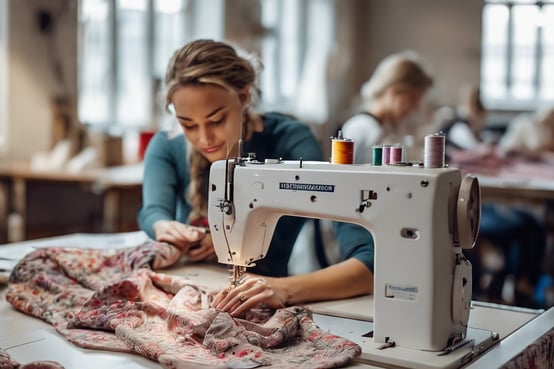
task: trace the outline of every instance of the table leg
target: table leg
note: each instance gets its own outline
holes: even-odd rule
[[[107,189],[104,194],[103,207],[103,218],[102,222],[103,232],[107,233],[111,233],[119,231],[119,225],[120,196],[120,192],[116,189]]]
[[[13,178],[12,190],[13,212],[8,216],[11,218],[17,219],[17,222],[10,222],[16,224],[11,224],[8,230],[11,234],[7,235],[10,242],[16,242],[26,240],[27,236],[26,228],[27,224],[26,219],[26,181],[22,178]]]

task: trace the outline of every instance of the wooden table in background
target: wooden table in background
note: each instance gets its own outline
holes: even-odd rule
[[[487,175],[476,174],[480,184],[482,201],[495,202],[522,203],[540,208],[542,215],[542,219],[549,232],[554,234],[554,179],[545,178],[515,177],[499,177]],[[554,172],[554,165],[551,170]]]
[[[127,230],[121,225],[122,203],[125,196],[132,194],[136,199],[141,197],[143,167],[141,163],[132,165],[110,167],[72,172],[64,170],[48,171],[31,170],[28,163],[0,162],[0,242],[6,242],[8,237],[8,219],[11,214],[19,214],[23,224],[22,239],[27,239],[26,230],[28,184],[32,182],[56,184],[71,184],[78,185],[95,194],[102,196],[102,232],[115,232]]]

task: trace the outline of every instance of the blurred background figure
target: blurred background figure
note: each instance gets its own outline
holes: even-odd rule
[[[506,132],[503,136],[499,143],[499,147],[503,150],[509,152],[519,152],[533,158],[554,162],[554,106],[549,106],[538,110],[535,114],[522,114],[516,117],[508,124]]]
[[[416,52],[410,50],[392,54],[386,57],[379,63],[369,80],[362,86],[361,95],[363,102],[363,110],[349,118],[341,127],[343,136],[354,141],[354,163],[370,163],[372,159],[372,146],[378,144],[394,144],[399,143],[409,147],[413,146],[413,136],[407,123],[411,115],[417,111],[424,96],[433,84],[433,79],[422,58]]]
[[[486,111],[480,96],[480,89],[474,85],[461,89],[460,103],[455,109],[447,108],[451,115],[447,117],[446,123],[439,130],[445,134],[448,140],[448,145],[457,149],[462,149],[466,150],[473,149],[484,141],[483,134],[486,122]]]
[[[477,246],[473,249],[465,252],[473,264],[474,298],[478,300],[488,300],[493,302],[506,303],[503,292],[508,277],[513,277],[513,304],[526,307],[539,307],[540,303],[536,298],[537,286],[543,273],[542,265],[547,245],[547,235],[545,226],[533,210],[527,206],[494,202],[483,202],[480,229]],[[507,153],[518,149],[516,134],[509,128],[507,133],[501,137],[499,145],[486,139],[491,137],[484,135],[487,111],[481,100],[479,88],[474,86],[463,90],[461,95],[462,99],[453,116],[447,121],[442,130],[446,137],[448,155],[450,163],[458,167],[472,170],[478,167],[486,171],[489,166],[493,170],[511,163],[506,158]],[[531,136],[538,133],[527,130]],[[526,152],[534,151],[527,147]],[[520,124],[515,125],[519,131]],[[535,153],[539,146],[535,145]],[[467,163],[471,163],[468,169]]]

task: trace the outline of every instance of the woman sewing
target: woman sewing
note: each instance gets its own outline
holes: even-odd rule
[[[240,56],[235,49],[226,43],[209,40],[196,40],[175,52],[169,63],[166,75],[166,107],[172,110],[179,124],[178,130],[159,131],[150,142],[144,160],[143,201],[138,217],[139,226],[153,239],[175,245],[192,261],[215,260],[215,253],[207,225],[207,199],[210,164],[215,161],[239,156],[239,139],[243,140],[244,153],[255,153],[259,160],[270,158],[322,160],[321,150],[309,128],[290,117],[279,113],[259,113],[255,111],[258,94],[256,83],[259,64],[254,58]],[[373,241],[368,231],[354,224],[336,223],[337,239],[343,260],[336,264],[307,274],[288,275],[287,265],[293,246],[305,219],[296,217],[284,217],[279,220],[266,257],[258,261],[237,287],[222,291],[214,297],[213,306],[237,316],[261,303],[273,308],[313,301],[345,298],[370,293],[373,288]]]

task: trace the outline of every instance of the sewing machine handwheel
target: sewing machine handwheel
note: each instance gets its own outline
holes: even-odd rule
[[[464,249],[470,249],[474,246],[478,236],[481,214],[481,202],[480,189],[477,177],[470,175],[466,175],[463,179],[460,187],[457,204],[457,218],[458,238],[460,246]]]

